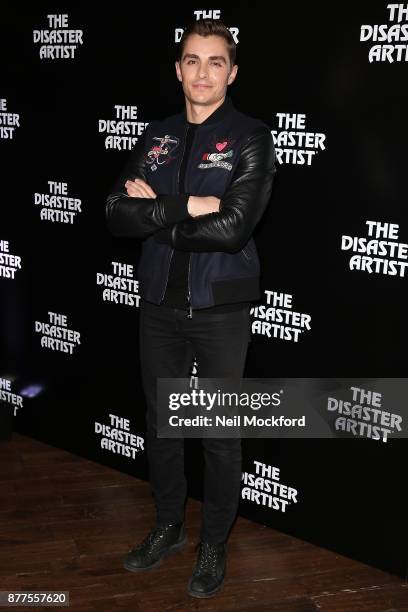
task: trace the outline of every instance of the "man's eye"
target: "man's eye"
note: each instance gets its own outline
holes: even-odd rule
[[[215,65],[219,67],[221,67],[221,63],[217,62],[211,62]],[[188,64],[193,63],[195,63],[196,60],[193,60],[191,59],[187,61]]]

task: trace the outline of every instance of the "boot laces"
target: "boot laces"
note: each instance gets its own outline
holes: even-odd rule
[[[142,541],[137,548],[153,549],[158,542],[162,539],[166,532],[167,528],[163,526],[157,526],[152,529]]]
[[[196,569],[196,575],[209,574],[216,575],[217,571],[218,549],[218,545],[215,545],[204,542],[202,542],[197,545],[197,549],[199,546],[199,552]]]

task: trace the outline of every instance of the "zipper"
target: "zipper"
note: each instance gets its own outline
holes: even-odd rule
[[[179,182],[180,170],[182,161],[184,156],[186,140],[186,137],[189,127],[187,123],[184,135],[183,150],[178,169],[176,184],[176,190],[178,194],[179,192],[178,186]],[[172,258],[174,253],[174,249],[172,247],[171,249],[170,257],[169,257],[167,273],[165,285],[160,299],[160,303],[163,301],[164,297],[167,287],[168,282],[171,263]]]
[[[190,275],[191,257],[191,253],[189,254],[188,275],[188,289],[187,300],[189,305],[187,312],[187,318],[192,318],[191,294],[190,291]],[[179,180],[181,165],[184,157],[186,140],[187,134],[189,129],[189,125],[187,123],[184,135],[184,144],[177,175],[177,181],[176,185],[177,193],[179,193]],[[187,167],[186,172],[187,174]]]
[[[184,156],[186,141],[186,137],[189,129],[189,125],[187,123],[184,135],[183,149],[179,164],[178,169],[176,184],[176,189],[177,193],[181,193],[179,191],[179,179],[181,166]]]
[[[187,299],[188,297],[189,308],[187,314],[187,318],[192,318],[192,307],[191,302],[190,283],[190,279],[191,259],[191,254],[190,252],[189,256],[188,275],[188,279],[187,277],[188,283],[188,292]]]
[[[166,280],[164,288],[160,299],[160,303],[163,301],[164,297],[168,282],[169,276],[170,267],[172,258],[174,253],[174,249],[172,247],[170,254],[170,256],[168,262],[168,266]]]

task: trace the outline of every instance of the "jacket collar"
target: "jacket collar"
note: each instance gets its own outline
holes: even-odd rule
[[[206,119],[206,120],[201,123],[197,124],[196,123],[197,127],[204,126],[211,124],[216,123],[224,119],[227,114],[234,108],[231,98],[227,95],[223,103],[210,115]],[[182,113],[183,122],[187,124],[187,114],[185,107]]]

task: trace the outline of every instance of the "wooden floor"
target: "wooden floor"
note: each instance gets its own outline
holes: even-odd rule
[[[222,592],[215,598],[199,600],[187,595],[185,588],[196,558],[195,546],[198,538],[200,521],[200,503],[189,499],[187,518],[188,546],[181,552],[164,560],[159,568],[140,574],[131,573],[122,568],[122,558],[129,548],[143,537],[152,524],[154,513],[149,483],[15,433],[12,440],[0,442],[0,590],[64,590],[70,593],[70,610],[79,612],[104,611],[154,612],[196,610],[214,611],[327,612],[400,612],[408,610],[408,585],[396,577],[241,518],[237,520],[229,541],[227,575]]]

